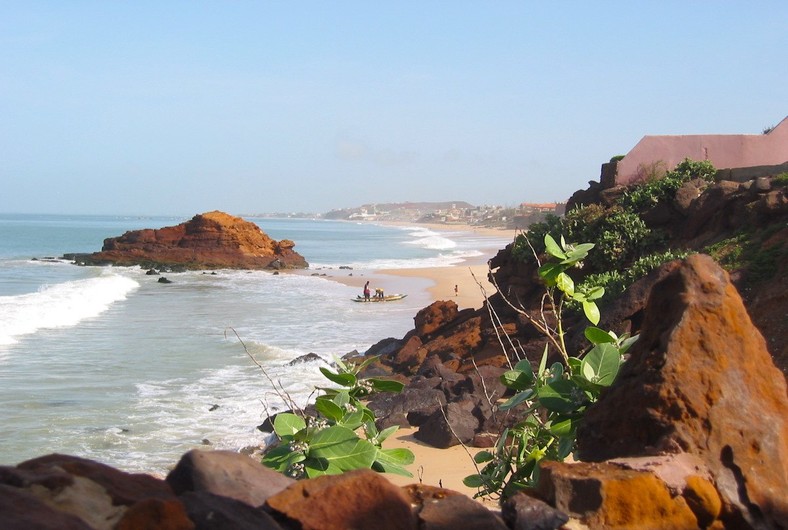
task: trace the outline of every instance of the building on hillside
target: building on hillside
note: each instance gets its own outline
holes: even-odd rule
[[[515,228],[524,229],[534,223],[544,221],[547,215],[553,215],[560,216],[564,214],[567,203],[523,203],[515,210],[511,225]]]
[[[726,169],[778,165],[788,162],[788,116],[775,127],[763,134],[717,135],[680,135],[644,136],[615,166],[615,184],[626,185],[638,182],[672,169],[685,158],[696,160],[709,160],[717,169]]]

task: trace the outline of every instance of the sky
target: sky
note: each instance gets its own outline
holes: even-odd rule
[[[563,201],[599,176],[601,163],[632,148],[646,134],[758,134],[788,116],[788,2],[781,1],[448,1],[220,1],[0,0],[0,213],[191,215],[216,209],[239,215],[268,212],[324,212],[373,202],[466,201],[475,205]]]

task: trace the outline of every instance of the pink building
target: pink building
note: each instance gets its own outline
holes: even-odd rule
[[[636,145],[617,165],[616,183],[624,185],[639,181],[656,172],[671,170],[685,158],[696,160],[710,160],[717,169],[778,165],[788,162],[788,116],[767,134],[733,135],[682,135],[644,136]]]

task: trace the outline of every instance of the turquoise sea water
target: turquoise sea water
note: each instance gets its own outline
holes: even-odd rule
[[[384,304],[356,304],[349,301],[359,290],[319,275],[338,274],[340,265],[353,268],[348,274],[376,276],[376,270],[443,266],[488,257],[508,242],[503,238],[493,239],[470,232],[438,232],[421,227],[394,227],[320,220],[254,219],[273,239],[291,239],[315,272],[276,275],[260,271],[227,271],[166,274],[173,284],[161,284],[138,268],[78,267],[56,257],[68,252],[98,251],[104,239],[129,230],[167,226],[186,221],[175,217],[123,217],[20,215],[0,215],[0,464],[13,464],[37,455],[60,452],[93,458],[129,471],[165,473],[186,450],[207,443],[219,448],[236,449],[261,442],[267,437],[255,428],[270,411],[282,406],[269,382],[247,355],[237,335],[272,379],[297,401],[305,404],[315,385],[325,383],[316,364],[287,365],[296,357],[313,351],[328,360],[354,350],[363,351],[384,337],[402,337],[412,326],[414,314],[429,303],[426,280],[398,279],[397,287],[409,296],[400,302]]]

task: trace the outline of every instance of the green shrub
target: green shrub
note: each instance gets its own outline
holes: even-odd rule
[[[663,264],[676,259],[682,259],[689,255],[690,251],[668,249],[664,251],[652,253],[641,257],[634,261],[629,267],[622,271],[612,270],[589,275],[580,283],[579,288],[585,290],[601,287],[605,289],[605,294],[611,298],[615,298],[624,293],[629,286]],[[579,311],[580,307],[570,302],[566,304],[568,310]]]
[[[704,249],[704,253],[708,254],[719,264],[729,271],[740,269],[746,264],[743,260],[745,253],[745,246],[750,237],[743,232],[708,246]]]
[[[712,183],[716,174],[716,170],[710,161],[693,161],[685,158],[674,170],[669,172],[662,178],[650,180],[632,187],[625,192],[619,203],[622,208],[635,213],[641,213],[664,201],[668,201],[673,199],[677,190],[687,181],[698,178]]]
[[[588,261],[593,270],[616,270],[624,267],[652,244],[653,239],[651,231],[636,214],[615,208],[608,210],[596,204],[574,208],[562,218],[551,216],[543,222],[532,225],[529,229],[527,239],[525,235],[518,235],[513,246],[512,256],[516,259],[528,262],[534,262],[534,251],[541,255],[545,250],[542,244],[545,235],[566,234],[566,239],[590,241],[595,242],[596,250]],[[528,241],[532,242],[534,249],[529,248]]]
[[[775,176],[772,181],[772,184],[779,187],[788,186],[788,172],[784,172]]]

